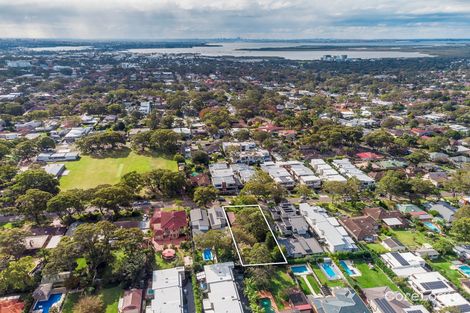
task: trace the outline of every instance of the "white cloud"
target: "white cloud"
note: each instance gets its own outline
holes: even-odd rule
[[[365,37],[369,38],[448,37],[467,37],[470,32],[470,0],[464,0],[321,0],[66,0],[0,0],[0,37],[69,37],[94,38],[205,38],[239,36],[254,38],[307,38],[323,37],[354,38]]]

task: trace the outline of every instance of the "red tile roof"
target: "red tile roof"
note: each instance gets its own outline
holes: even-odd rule
[[[371,152],[361,152],[363,153],[358,153],[356,154],[359,158],[367,160],[374,160],[381,159],[382,157],[381,155]]]
[[[22,313],[24,308],[24,304],[21,300],[17,299],[8,299],[4,300],[0,300],[0,313]]]
[[[154,229],[157,228],[161,229],[174,230],[178,230],[187,226],[187,216],[185,211],[156,211],[152,219],[156,225],[154,225]]]
[[[137,309],[138,309],[139,312],[141,310],[142,302],[142,297],[143,291],[140,289],[130,289],[132,290],[128,290],[124,291],[122,306],[122,307],[119,308],[121,312],[125,313],[125,312]]]

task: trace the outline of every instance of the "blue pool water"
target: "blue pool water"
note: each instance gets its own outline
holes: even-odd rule
[[[345,270],[348,275],[353,275],[356,273],[351,269],[350,269],[345,261],[341,260],[342,261],[339,261],[341,267]]]
[[[272,306],[271,301],[269,298],[264,298],[260,300],[260,304],[264,310],[265,313],[275,313],[275,311]]]
[[[44,313],[49,313],[50,308],[56,303],[59,302],[62,296],[62,293],[57,293],[59,294],[54,294],[50,295],[49,299],[45,301],[41,301],[37,302],[34,308],[34,310],[42,310],[43,312]]]
[[[461,265],[460,267],[459,265],[459,270],[463,272],[467,277],[470,277],[470,266],[468,265]]]
[[[309,271],[306,265],[300,265],[298,266],[292,266],[291,269],[294,274],[299,275],[303,274],[307,274]]]
[[[324,270],[329,277],[329,279],[336,279],[337,277],[337,275],[332,267],[329,263],[322,263],[321,265]]]
[[[211,249],[208,248],[203,251],[203,257],[204,261],[212,261],[213,259],[213,255]]]
[[[424,226],[433,231],[439,233],[441,232],[439,228],[434,224],[430,222],[423,222]]]

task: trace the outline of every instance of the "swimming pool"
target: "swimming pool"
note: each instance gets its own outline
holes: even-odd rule
[[[462,265],[457,268],[462,272],[462,273],[468,277],[470,277],[470,266],[468,265]]]
[[[334,269],[330,263],[322,263],[321,266],[324,271],[327,275],[329,280],[334,280],[339,278]]]
[[[350,276],[355,274],[355,271],[350,268],[349,267],[347,263],[343,260],[340,260],[339,262],[341,267],[345,270],[346,273]]]
[[[50,308],[61,300],[63,294],[62,293],[59,293],[55,294],[51,294],[48,300],[42,301],[38,301],[34,307],[34,310],[42,310],[43,313],[49,313]]]
[[[263,298],[260,300],[260,304],[263,309],[265,313],[275,313],[275,312],[271,304],[271,300],[268,298]]]
[[[428,222],[423,222],[424,226],[433,231],[439,233],[441,232],[440,228],[435,225],[434,223]]]
[[[208,248],[203,251],[203,257],[204,261],[212,261],[213,259],[213,255],[211,249]]]
[[[305,275],[310,273],[310,272],[306,265],[298,265],[296,266],[291,266],[291,269],[295,276],[296,275]]]

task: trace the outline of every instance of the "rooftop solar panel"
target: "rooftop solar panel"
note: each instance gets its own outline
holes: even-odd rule
[[[444,282],[440,281],[434,281],[432,282],[422,283],[421,285],[427,290],[434,290],[446,288],[448,287]]]
[[[388,301],[384,298],[377,298],[379,299],[375,299],[375,301],[380,309],[381,312],[384,313],[396,313],[396,312],[392,307]]]
[[[466,304],[462,305],[458,307],[462,313],[465,313],[470,312],[470,306],[469,304]]]
[[[402,266],[406,266],[410,264],[404,259],[400,253],[392,252],[391,254]]]

